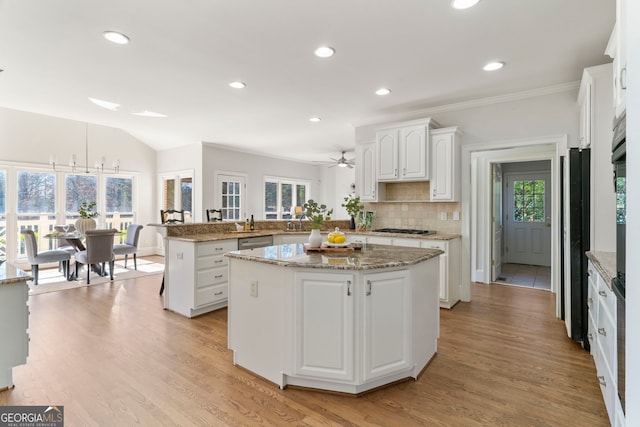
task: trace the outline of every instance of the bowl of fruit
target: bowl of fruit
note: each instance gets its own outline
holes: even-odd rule
[[[329,234],[325,243],[326,246],[333,247],[344,247],[348,246],[345,234],[339,230],[339,227],[336,227],[334,231]]]

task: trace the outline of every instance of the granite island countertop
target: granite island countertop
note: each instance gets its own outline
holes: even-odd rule
[[[0,285],[7,285],[22,282],[33,279],[33,277],[22,270],[18,268],[13,265],[6,262],[0,262]]]
[[[351,252],[327,252],[305,251],[304,244],[286,244],[254,249],[232,251],[225,254],[226,257],[292,268],[311,268],[335,270],[363,270],[410,266],[438,256],[444,252],[437,249],[432,249],[401,247],[394,247],[385,245],[367,244],[363,246],[361,250],[355,250]]]
[[[589,251],[585,254],[593,264],[598,273],[605,282],[608,288],[611,289],[613,279],[616,275],[617,268],[616,263],[616,252]]]

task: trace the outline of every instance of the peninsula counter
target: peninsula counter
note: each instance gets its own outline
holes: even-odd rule
[[[286,244],[250,250],[234,251],[225,254],[229,261],[229,297],[228,318],[229,348],[234,352],[234,364],[241,366],[275,383],[282,388],[291,385],[356,394],[406,378],[416,378],[436,353],[439,328],[439,260],[440,250],[368,244],[359,251],[340,253],[305,252],[303,244]]]

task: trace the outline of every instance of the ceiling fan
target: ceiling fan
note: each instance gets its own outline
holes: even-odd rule
[[[347,159],[345,156],[346,151],[342,151],[341,153],[341,157],[339,158],[331,158],[329,159],[333,161],[331,162],[319,162],[317,163],[329,164],[329,167],[336,167],[334,166],[353,168],[355,164],[355,159]]]

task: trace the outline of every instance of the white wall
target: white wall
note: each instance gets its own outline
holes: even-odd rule
[[[66,119],[8,109],[0,108],[0,161],[21,162],[49,167],[50,154],[55,154],[60,165],[67,165],[72,154],[76,154],[81,165],[85,166],[85,123]],[[88,133],[89,149],[89,166],[104,155],[110,168],[112,159],[120,158],[121,172],[137,172],[138,198],[135,202],[137,207],[136,220],[143,225],[158,221],[155,214],[156,198],[155,183],[156,155],[154,150],[122,130],[89,123]],[[152,253],[156,242],[156,231],[151,227],[145,227],[141,233],[139,244],[140,253]]]
[[[322,198],[326,204],[334,209],[333,219],[350,219],[344,207],[340,206],[344,203],[344,198],[348,196],[352,193],[351,186],[355,184],[355,168],[351,169],[347,168],[320,166],[321,175],[321,179],[323,183],[322,190]]]

